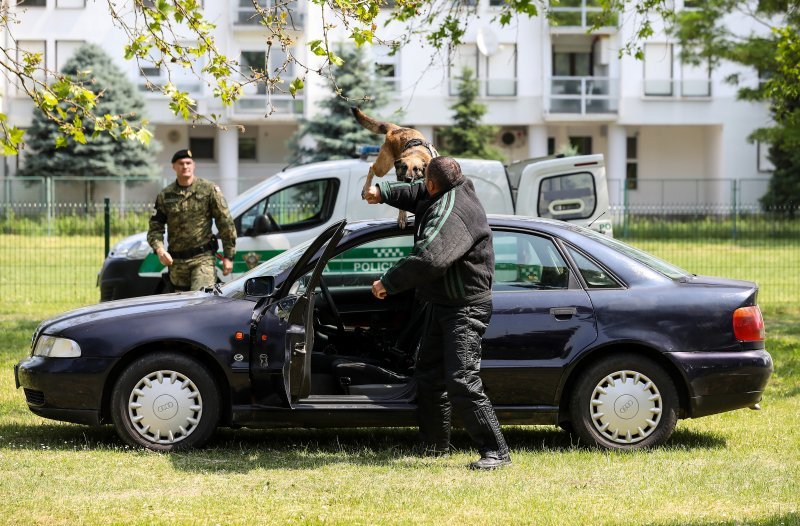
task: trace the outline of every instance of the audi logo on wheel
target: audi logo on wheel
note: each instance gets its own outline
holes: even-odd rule
[[[174,402],[170,401],[168,401],[168,402],[157,407],[156,406],[156,411],[159,412],[163,412],[174,407],[175,406]]]

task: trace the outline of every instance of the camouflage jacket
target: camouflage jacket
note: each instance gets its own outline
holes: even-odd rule
[[[216,223],[225,257],[232,259],[235,253],[236,230],[227,203],[219,187],[212,182],[196,177],[194,181],[189,187],[182,187],[174,182],[162,190],[156,198],[154,213],[150,219],[147,240],[154,251],[163,246],[165,226],[168,230],[169,249],[180,251],[190,250],[208,243],[212,234],[212,218]]]

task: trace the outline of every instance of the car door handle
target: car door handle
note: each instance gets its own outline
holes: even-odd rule
[[[552,316],[559,320],[566,320],[577,314],[577,309],[574,307],[558,307],[556,308],[551,308],[550,312]]]

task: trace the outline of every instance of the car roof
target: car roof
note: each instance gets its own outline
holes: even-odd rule
[[[582,228],[573,224],[557,220],[513,215],[489,214],[486,216],[491,227],[525,227],[552,234],[571,232],[581,233]],[[395,228],[397,227],[397,220],[392,218],[381,218],[348,222],[346,229],[349,232],[358,232],[371,229],[380,230]],[[414,224],[414,219],[412,215],[408,221],[409,226]]]

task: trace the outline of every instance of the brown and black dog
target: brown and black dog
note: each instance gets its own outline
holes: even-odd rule
[[[385,135],[385,139],[376,159],[370,167],[362,193],[362,198],[371,185],[373,177],[382,177],[394,166],[398,181],[411,181],[424,177],[426,167],[432,158],[438,156],[434,147],[426,139],[424,135],[415,129],[402,127],[391,123],[377,121],[364,114],[358,107],[353,107],[352,112],[359,124],[374,133]],[[406,211],[401,211],[398,216],[398,223],[401,227],[405,227],[406,221]]]

